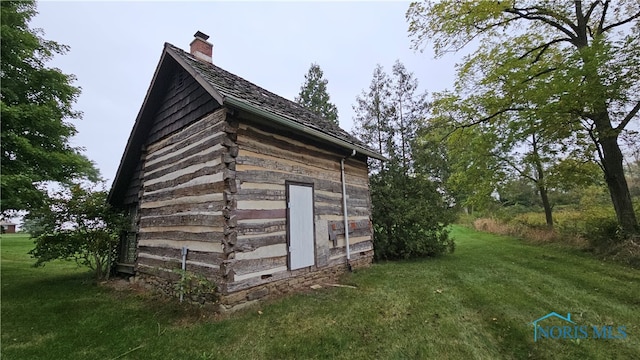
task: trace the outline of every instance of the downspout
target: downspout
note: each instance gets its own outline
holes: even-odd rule
[[[182,273],[180,297],[180,302],[183,302],[184,294],[184,283],[186,275],[186,259],[188,251],[188,247],[182,247],[181,253],[182,257],[181,265]]]
[[[346,187],[345,168],[344,163],[347,158],[355,156],[357,150],[353,149],[351,154],[341,159],[341,171],[342,187],[343,209],[344,222],[345,238],[346,251],[347,261],[346,260],[348,270],[350,271],[352,270],[350,262],[350,249],[349,236],[348,215],[347,200]]]

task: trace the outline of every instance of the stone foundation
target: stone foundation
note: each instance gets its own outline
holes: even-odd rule
[[[218,301],[220,312],[226,312],[235,311],[254,304],[259,301],[276,298],[288,294],[311,289],[312,285],[321,285],[338,282],[340,276],[348,271],[347,265],[343,263],[338,265],[330,266],[312,271],[254,286],[250,288],[225,294],[210,294],[202,296],[185,296],[185,301],[203,304]],[[139,273],[130,280],[145,287],[159,292],[166,296],[173,297],[179,297],[179,292],[176,291],[176,283],[179,279],[176,273],[168,278]],[[366,268],[372,264],[372,254],[351,260],[351,269]]]
[[[311,289],[311,285],[320,285],[337,282],[341,275],[348,271],[346,264],[342,264],[320,269],[288,278],[278,280],[243,290],[221,295],[219,301],[221,311],[234,311],[244,307],[258,300],[264,300],[273,298],[307,289]],[[351,261],[352,269],[365,268],[371,265],[372,261],[372,256],[366,256]]]

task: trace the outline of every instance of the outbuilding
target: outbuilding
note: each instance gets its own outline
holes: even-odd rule
[[[0,220],[0,229],[2,233],[12,234],[16,232],[16,224],[9,221],[4,220]]]
[[[170,291],[181,268],[204,276],[217,285],[222,307],[232,308],[245,302],[331,281],[350,268],[370,265],[373,255],[373,242],[367,160],[384,158],[338,126],[293,102],[268,91],[213,64],[213,47],[204,33],[197,32],[188,53],[166,42],[146,96],[135,122],[109,195],[111,205],[128,210],[131,218],[131,231],[122,238],[116,270]]]

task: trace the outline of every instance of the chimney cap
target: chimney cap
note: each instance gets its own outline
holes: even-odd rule
[[[200,31],[197,31],[194,35],[194,37],[203,39],[204,41],[208,40],[209,36]]]

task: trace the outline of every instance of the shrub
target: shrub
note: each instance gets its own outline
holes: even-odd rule
[[[28,253],[37,259],[35,266],[41,266],[48,262],[56,259],[75,260],[78,264],[86,266],[93,270],[98,279],[108,277],[112,264],[115,259],[115,250],[119,240],[119,236],[126,223],[126,218],[120,213],[116,211],[106,202],[107,192],[85,189],[77,184],[67,189],[63,189],[47,200],[45,206],[33,210],[27,217],[38,225],[32,228],[37,230],[30,235],[35,239],[35,248]]]
[[[452,252],[455,248],[453,241],[448,235],[447,226],[453,220],[454,214],[433,182],[420,175],[407,175],[398,169],[390,169],[371,176],[372,218],[374,226],[374,243],[376,259],[381,260],[404,259],[439,255],[448,252]]]
[[[527,212],[525,213],[521,213],[515,216],[510,222],[512,224],[524,226],[532,228],[547,228],[546,219],[544,213],[536,212]]]
[[[181,270],[173,270],[180,276],[178,281],[174,284],[174,290],[181,300],[185,297],[190,301],[202,304],[206,302],[216,302],[218,298],[217,290],[217,286],[203,275],[189,271],[180,269]]]

